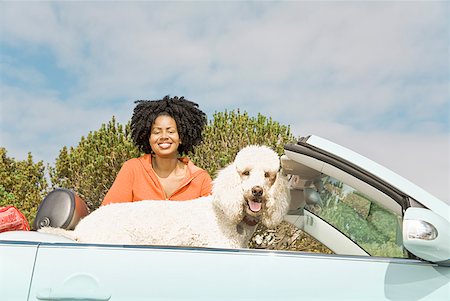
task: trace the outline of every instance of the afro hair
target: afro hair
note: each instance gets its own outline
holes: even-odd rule
[[[131,120],[131,136],[135,145],[139,148],[139,150],[148,154],[152,153],[149,139],[151,128],[156,118],[162,115],[167,115],[173,118],[177,124],[177,128],[182,144],[179,145],[178,152],[181,155],[185,155],[194,149],[192,148],[202,142],[202,132],[207,122],[206,114],[198,108],[198,104],[188,100],[183,97],[176,97],[170,98],[168,94],[162,100],[138,100]]]

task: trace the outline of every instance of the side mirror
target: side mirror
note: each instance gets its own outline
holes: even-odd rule
[[[306,202],[306,204],[311,205],[322,204],[322,200],[319,193],[313,188],[304,188],[303,193],[304,191],[304,198]]]
[[[405,213],[403,223],[403,243],[406,249],[418,257],[428,261],[444,265],[448,265],[450,262],[450,222],[441,216],[428,209],[409,207]]]

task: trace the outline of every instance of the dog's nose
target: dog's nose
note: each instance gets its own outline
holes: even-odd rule
[[[262,187],[258,186],[254,186],[252,189],[252,195],[255,197],[261,197],[263,195],[263,191]]]

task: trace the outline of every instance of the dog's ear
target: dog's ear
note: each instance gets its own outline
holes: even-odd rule
[[[287,213],[289,208],[290,200],[290,195],[288,186],[288,182],[285,176],[283,176],[281,172],[277,172],[277,177],[273,185],[269,190],[268,197],[266,201],[267,210],[263,214],[262,218],[262,222],[265,226],[269,228],[273,228],[280,224]]]
[[[212,195],[213,193],[213,202],[216,207],[221,210],[230,221],[237,224],[243,219],[243,201],[244,203],[243,192],[241,186],[241,179],[234,163],[232,163],[220,171],[213,182]]]

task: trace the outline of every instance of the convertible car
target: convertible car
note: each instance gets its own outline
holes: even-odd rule
[[[285,145],[285,154],[281,157],[282,171],[288,177],[292,203],[286,221],[294,225],[327,247],[332,254],[261,249],[229,249],[155,246],[88,244],[76,243],[62,237],[31,231],[13,231],[0,233],[0,300],[7,300],[226,300],[350,300],[450,300],[450,206],[386,168],[352,151],[317,136],[309,136],[300,139],[297,143]]]

